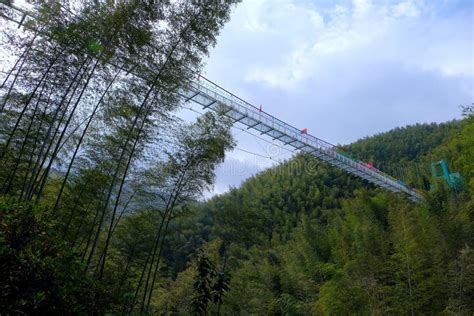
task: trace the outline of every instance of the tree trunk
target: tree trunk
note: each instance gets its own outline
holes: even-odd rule
[[[27,109],[29,105],[36,93],[36,92],[43,82],[43,81],[49,73],[52,67],[61,56],[62,51],[55,56],[55,57],[50,63],[48,66],[47,70],[42,74],[42,76],[39,81],[36,85],[33,91],[32,91],[19,115],[18,119],[15,123],[14,127],[9,136],[1,154],[0,155],[0,160],[2,160],[7,151],[10,144],[19,125],[21,120]]]
[[[38,32],[36,32],[28,46],[23,52],[15,63],[15,64],[10,71],[9,71],[0,88],[3,88],[12,73],[17,66],[20,61],[21,61],[21,63],[15,75],[12,83],[10,86],[3,103],[1,106],[0,110],[0,114],[2,113],[5,107],[12,90],[26,61],[26,57],[27,57],[29,53],[38,34]]]
[[[54,113],[52,121],[47,131],[45,136],[36,161],[33,169],[31,178],[28,184],[25,195],[25,199],[27,200],[31,199],[32,190],[41,170],[44,160],[41,164],[41,159],[43,155],[45,148],[52,131],[58,115],[61,109],[63,104],[67,97],[77,78],[81,72],[85,64],[85,60],[81,65],[65,92],[58,105]],[[51,146],[52,145],[48,145],[48,153]],[[54,140],[54,136],[53,139],[51,142]]]
[[[30,121],[27,128],[27,131],[21,146],[19,155],[17,159],[16,160],[15,165],[12,171],[9,176],[8,180],[8,184],[4,188],[3,186],[2,191],[4,194],[8,193],[11,187],[14,177],[15,179],[16,172],[20,163],[25,148],[28,141],[31,129],[33,124],[35,120],[36,113],[38,109],[46,84],[45,85],[44,83],[37,101]],[[32,157],[33,153],[31,153]]]
[[[36,147],[39,139],[39,135],[41,131],[43,125],[44,119],[43,119],[46,115],[48,108],[50,99],[53,92],[53,88],[51,88],[45,107],[43,111],[41,120],[37,130],[36,133],[33,146],[29,160],[27,168],[27,171],[23,180],[22,188],[19,199],[21,200],[23,199],[23,195],[26,189],[28,177],[29,174],[32,166],[33,160],[34,155],[36,151]]]
[[[152,270],[153,264],[155,259],[159,244],[160,239],[164,224],[167,219],[168,213],[172,210],[180,192],[180,188],[186,172],[185,170],[179,177],[175,187],[174,186],[173,192],[170,196],[167,203],[163,217],[161,221],[153,249],[152,259],[148,273],[145,288],[141,306],[141,310],[140,314],[144,312],[146,298],[148,290],[148,286],[150,281]],[[156,274],[158,267],[158,263],[155,272]],[[187,164],[184,169],[186,170]],[[159,263],[159,259],[158,260]]]
[[[64,127],[56,144],[56,146],[53,152],[47,167],[44,173],[43,179],[40,186],[36,198],[38,202],[42,194],[45,185],[49,175],[50,170],[55,159],[58,154],[59,149],[62,140],[78,106],[84,93],[85,92],[96,69],[99,63],[100,59],[97,59],[85,83],[83,88],[80,93],[69,115]]]
[[[120,69],[109,84],[94,108],[81,135],[72,157],[69,164],[58,194],[53,210],[53,214],[55,214],[58,208],[61,197],[66,184],[73,165],[82,143],[90,125],[97,111],[105,96],[114,82],[121,71]]]
[[[149,294],[147,303],[146,308],[148,311],[150,304],[152,295],[154,288],[154,286],[158,272],[163,247],[166,236],[167,231],[171,218],[176,202],[180,194],[182,187],[182,182],[186,174],[187,170],[187,165],[184,170],[181,178],[179,182],[177,190],[172,203],[169,209],[168,216],[161,240],[161,243],[159,247],[159,250],[157,258],[157,262],[153,276],[153,277],[150,288],[150,294]]]

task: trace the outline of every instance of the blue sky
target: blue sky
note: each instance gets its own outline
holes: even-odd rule
[[[459,105],[474,103],[474,44],[473,0],[420,0],[390,1],[348,0],[336,1],[246,0],[236,7],[218,39],[218,43],[206,61],[205,76],[252,103],[263,106],[266,111],[298,127],[307,127],[311,134],[333,143],[346,143],[400,126],[422,122],[441,122],[460,117]],[[249,176],[272,165],[275,161],[250,154],[238,149],[229,153],[224,164],[218,171],[217,181],[213,194],[225,192],[230,185],[236,186]],[[287,159],[292,154],[237,130],[235,132],[239,148],[277,159]]]

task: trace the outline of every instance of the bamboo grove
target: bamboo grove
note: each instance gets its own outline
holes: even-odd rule
[[[5,233],[7,242],[28,238],[28,232],[43,230],[51,245],[36,244],[28,242],[16,249],[24,254],[21,259],[14,253],[2,262],[2,280],[12,280],[2,286],[1,304],[6,312],[39,312],[43,311],[98,312],[109,310],[122,313],[144,313],[149,311],[160,270],[163,245],[170,222],[186,210],[186,204],[196,199],[213,183],[215,166],[223,160],[225,151],[233,147],[229,121],[217,114],[205,114],[192,123],[183,122],[175,115],[183,101],[178,92],[201,70],[203,58],[215,43],[217,34],[228,18],[233,2],[179,1],[103,1],[46,1],[34,6],[35,17],[19,30],[2,19],[2,48],[10,53],[9,69],[2,71],[0,97],[0,186],[2,209],[2,221],[18,220],[18,229]],[[130,242],[122,237],[123,220],[132,212],[147,212],[148,231],[143,231],[140,237]],[[35,260],[28,256],[51,257],[51,266],[29,267],[29,274],[21,270]],[[44,282],[44,287],[32,292],[25,283]],[[5,4],[0,14],[8,18],[12,13]],[[58,283],[48,285],[47,278],[54,278]]]

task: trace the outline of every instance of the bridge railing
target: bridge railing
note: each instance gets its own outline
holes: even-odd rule
[[[215,93],[215,97],[219,100],[219,97],[225,97],[227,101],[238,105],[244,109],[245,109],[244,113],[250,117],[256,118],[264,124],[273,127],[277,125],[282,129],[286,130],[287,133],[291,133],[293,137],[305,143],[310,143],[312,147],[314,147],[326,150],[325,154],[332,156],[337,159],[345,162],[362,171],[371,170],[361,164],[365,164],[360,161],[346,157],[335,150],[337,146],[316,137],[310,134],[303,133],[295,127],[263,111],[258,108],[207,79],[201,76],[199,76],[197,81],[193,83],[198,86],[194,88],[198,90],[203,90],[203,87],[211,92]]]
[[[230,92],[209,80],[201,76],[199,76],[195,84],[200,85],[216,93],[221,96],[226,97],[230,101],[239,105],[248,111],[246,113],[252,113],[257,116],[261,119],[267,119],[265,120],[273,125],[277,125],[297,135],[299,135],[303,138],[308,139],[314,142],[318,147],[328,149],[334,149],[337,147],[332,144],[309,134],[303,134],[300,130],[293,126],[273,116],[251,104]]]
[[[362,174],[361,176],[370,181],[385,187],[393,191],[403,191],[413,196],[419,196],[412,189],[403,184],[398,180],[391,176],[373,167],[368,167],[364,162],[344,156],[336,151],[336,146],[307,133],[303,133],[297,128],[286,123],[251,104],[202,76],[198,76],[196,81],[192,83],[193,90],[204,92],[207,95],[224,104],[231,104],[232,108],[236,109],[244,115],[266,126],[270,127],[287,135],[291,135],[291,138],[309,147],[318,149],[318,154],[331,158],[338,163],[329,162],[336,165],[340,163],[339,167],[349,167]]]

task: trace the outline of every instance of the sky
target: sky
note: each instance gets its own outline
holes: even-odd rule
[[[265,111],[297,127],[308,128],[310,134],[335,144],[348,144],[361,138],[402,126],[418,123],[441,122],[461,117],[460,105],[474,103],[474,0],[412,0],[400,1],[368,0],[340,1],[318,0],[244,0],[232,12],[230,21],[225,25],[207,61],[203,75],[256,106],[262,105]],[[237,186],[245,179],[291,156],[291,152],[235,129],[234,134],[238,143],[237,149],[227,154],[226,161],[217,171],[216,185],[207,197],[225,192],[231,187]]]

